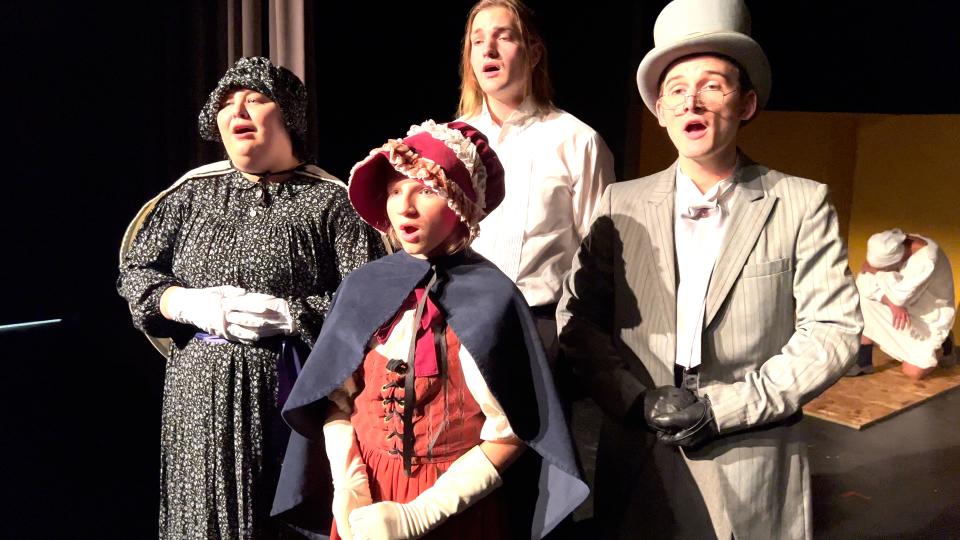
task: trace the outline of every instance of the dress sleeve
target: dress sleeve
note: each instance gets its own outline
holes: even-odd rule
[[[120,265],[117,287],[119,294],[128,301],[135,328],[155,337],[172,337],[184,328],[181,324],[167,319],[160,313],[159,304],[161,295],[169,286],[184,285],[173,276],[172,267],[177,242],[183,225],[187,202],[181,188],[160,200],[145,221]]]
[[[858,292],[861,298],[865,298],[879,302],[882,300],[884,294],[880,287],[877,277],[874,273],[862,272],[857,276],[856,281]]]
[[[909,257],[904,267],[898,272],[876,272],[876,278],[880,291],[892,302],[899,306],[909,306],[925,290],[933,273],[936,259],[936,251],[925,248]]]
[[[348,274],[368,262],[379,258],[385,255],[385,244],[380,234],[360,219],[349,203],[345,190],[338,189],[333,198],[329,212],[323,214],[324,222],[318,226],[320,236],[319,242],[323,247],[320,254],[324,259],[321,267],[329,268],[328,277],[332,282],[325,284],[325,292],[310,296],[286,298],[290,307],[291,314],[298,324],[299,331],[304,341],[311,345],[316,339],[332,303],[333,293]]]
[[[465,347],[461,346],[459,353],[461,367],[468,390],[481,409],[486,418],[480,432],[480,439],[486,441],[498,441],[516,439],[514,432],[504,411],[489,389],[473,357]]]

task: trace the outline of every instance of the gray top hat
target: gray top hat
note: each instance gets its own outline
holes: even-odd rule
[[[764,107],[770,94],[771,78],[769,63],[760,45],[750,37],[750,17],[748,9],[742,0],[674,0],[662,10],[656,21],[654,29],[654,46],[641,61],[637,73],[638,88],[645,105],[656,115],[656,103],[659,96],[658,81],[664,70],[674,61],[685,56],[701,53],[717,53],[733,58],[745,69],[757,93],[759,109]]]

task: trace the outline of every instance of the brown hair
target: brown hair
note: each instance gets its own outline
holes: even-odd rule
[[[456,116],[472,117],[480,114],[484,96],[471,65],[471,53],[472,49],[471,30],[474,19],[479,12],[486,9],[498,7],[506,9],[512,14],[519,37],[520,50],[528,65],[530,81],[525,90],[525,97],[531,96],[538,111],[542,114],[550,111],[553,107],[553,91],[548,72],[547,50],[535,24],[533,11],[519,0],[480,0],[470,10],[467,20],[462,44],[461,69],[461,94]],[[540,57],[536,64],[531,66],[532,52],[539,48]]]

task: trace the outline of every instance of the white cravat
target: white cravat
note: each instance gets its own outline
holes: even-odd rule
[[[727,229],[729,209],[733,192],[730,179],[721,180],[704,194],[678,167],[675,194],[675,242],[679,276],[677,295],[677,335],[676,364],[690,369],[701,364],[701,347],[705,308],[705,298],[717,257]]]

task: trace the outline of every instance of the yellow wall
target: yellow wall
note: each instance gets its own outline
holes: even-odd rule
[[[848,241],[851,268],[858,269],[865,258],[866,239],[873,233],[894,227],[933,238],[953,263],[955,289],[960,290],[960,146],[960,115],[903,116],[893,115],[765,111],[741,132],[741,148],[754,160],[779,170],[827,183],[839,214],[841,231]],[[640,152],[627,152],[624,170],[627,178],[646,175],[663,169],[676,159],[676,151],[651,114],[634,109],[629,131],[630,148],[640,148]],[[959,319],[955,324],[955,334],[960,334]]]
[[[938,243],[952,263],[955,290],[960,290],[960,184],[960,116],[951,115],[910,116],[865,115],[860,120],[858,134],[858,159],[854,177],[853,204],[854,211],[848,238],[851,266],[857,269],[865,258],[867,240],[872,233],[898,226],[906,232],[924,235]],[[960,334],[960,319],[954,325],[955,334]]]

